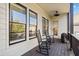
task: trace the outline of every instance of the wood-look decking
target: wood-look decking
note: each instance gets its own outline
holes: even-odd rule
[[[51,47],[50,45],[49,56],[70,56],[70,52],[69,54],[70,51],[68,50],[67,43],[61,43],[60,40],[56,39],[54,43],[52,43]],[[28,52],[22,55],[23,56],[46,56],[35,51],[38,50],[38,47],[36,47],[34,48]]]

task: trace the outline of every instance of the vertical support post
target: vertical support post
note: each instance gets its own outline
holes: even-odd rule
[[[69,17],[70,15],[69,21],[69,25],[70,33],[73,34],[73,3],[70,3],[70,13]]]

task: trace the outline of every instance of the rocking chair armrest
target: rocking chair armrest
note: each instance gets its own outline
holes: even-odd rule
[[[44,46],[42,45],[47,46],[49,45],[49,42],[46,41],[42,41],[41,45]]]

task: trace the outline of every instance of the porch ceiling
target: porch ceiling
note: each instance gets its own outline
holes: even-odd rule
[[[55,13],[55,11],[57,11],[61,14],[66,13],[70,12],[69,11],[70,4],[68,3],[38,3],[38,4],[43,10],[47,12],[49,16],[53,16]]]

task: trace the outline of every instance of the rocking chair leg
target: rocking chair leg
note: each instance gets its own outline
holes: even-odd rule
[[[40,52],[42,51],[37,50],[35,51],[43,55],[49,55],[47,51],[47,54]]]
[[[47,54],[49,57],[49,49],[47,49]]]

